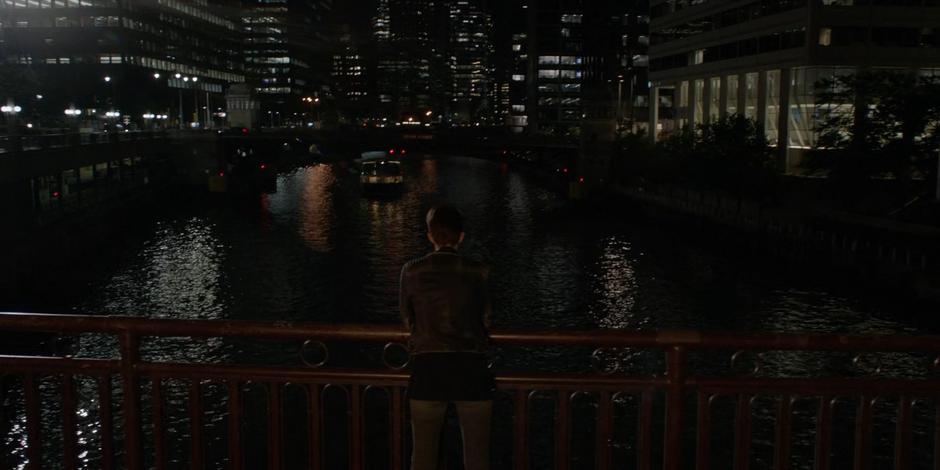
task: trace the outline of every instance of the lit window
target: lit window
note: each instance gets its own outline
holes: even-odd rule
[[[524,81],[525,79],[525,75],[521,74],[516,74],[512,75],[512,80],[515,81]]]
[[[822,46],[830,46],[831,44],[832,29],[827,27],[821,27],[819,33],[819,37],[818,44]]]

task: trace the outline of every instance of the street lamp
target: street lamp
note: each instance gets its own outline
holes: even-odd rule
[[[18,151],[20,148],[20,143],[19,138],[16,134],[16,124],[15,126],[16,115],[22,111],[21,107],[10,102],[8,104],[0,107],[0,111],[5,115],[8,127],[8,136],[10,136],[10,140],[8,148],[9,151]]]
[[[624,80],[623,79],[623,75],[618,75],[618,86],[617,111],[616,115],[617,119],[617,127],[618,133],[622,125],[623,116],[622,109],[622,88]]]
[[[319,110],[315,108],[315,104],[319,103],[320,99],[319,97],[306,97],[302,99],[302,100],[311,104],[311,107],[314,112],[314,119],[316,122],[320,122],[319,115]]]
[[[154,72],[153,77],[154,79],[158,79],[162,76],[160,75],[162,74]]]
[[[104,79],[105,82],[109,82],[111,81],[111,77],[109,76],[105,76]]]
[[[156,115],[148,112],[141,115],[145,122],[145,128],[149,129],[151,126],[150,127],[150,122],[151,120],[156,118]]]
[[[199,118],[199,110],[198,95],[198,91],[193,84],[194,98],[194,110],[193,115],[194,123],[194,127],[200,127]],[[199,81],[197,76],[191,77],[191,79],[194,84]]]
[[[179,107],[178,114],[179,124],[178,126],[180,130],[184,129],[183,97],[182,96],[182,86],[178,88],[178,95]],[[177,79],[182,79],[183,82],[188,83],[191,77],[186,76],[182,76],[181,73],[175,73],[174,77]],[[197,82],[199,78],[195,77],[192,77],[193,82]],[[194,109],[194,113],[198,113],[198,104]]]

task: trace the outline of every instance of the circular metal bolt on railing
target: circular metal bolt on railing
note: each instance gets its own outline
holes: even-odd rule
[[[613,352],[601,348],[593,350],[591,357],[591,366],[594,371],[600,374],[609,375],[619,371],[619,364],[615,361],[610,361],[608,357],[613,355]]]
[[[383,347],[382,360],[384,365],[388,368],[394,370],[404,370],[410,363],[410,358],[407,347],[399,343],[389,342]],[[393,364],[390,358],[390,353],[396,349],[396,348],[401,350],[398,354],[398,364]],[[404,358],[401,357],[403,354]]]
[[[731,357],[731,368],[733,371],[741,367],[745,358],[749,356],[750,351],[740,350],[734,353]],[[760,372],[761,368],[761,356],[758,354],[754,354],[752,358],[753,363],[750,369],[744,372],[744,375],[754,376]]]
[[[307,340],[302,345],[299,352],[300,357],[304,364],[313,368],[318,368],[324,366],[327,362],[329,358],[329,350],[324,342],[317,340]],[[310,349],[315,345],[323,359],[317,360],[315,359],[319,356],[313,356],[315,349]]]
[[[876,359],[872,359],[866,360],[866,355],[858,354],[852,358],[852,362],[855,367],[863,371],[868,372],[873,370],[874,374],[881,374],[883,370],[882,364]]]

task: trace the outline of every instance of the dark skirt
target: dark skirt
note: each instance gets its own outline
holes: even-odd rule
[[[442,401],[469,401],[492,400],[495,389],[495,381],[488,367],[486,355],[477,353],[423,353],[412,356],[410,365],[411,373],[408,392],[408,399]]]

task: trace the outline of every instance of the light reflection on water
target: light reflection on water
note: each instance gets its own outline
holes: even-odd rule
[[[133,240],[101,277],[76,280],[90,287],[78,298],[63,299],[62,310],[169,318],[280,320],[397,323],[397,282],[402,263],[429,250],[424,231],[424,212],[434,203],[445,199],[459,205],[467,218],[468,236],[463,252],[491,264],[496,327],[509,328],[550,328],[688,329],[892,333],[919,332],[889,308],[865,306],[863,302],[752,269],[696,246],[682,233],[662,229],[617,210],[604,214],[570,210],[559,197],[535,184],[527,177],[487,161],[450,158],[417,160],[406,164],[407,189],[400,195],[363,196],[353,175],[342,165],[316,165],[279,175],[275,193],[194,202],[171,210],[144,225],[128,230]],[[249,345],[242,341],[172,339],[144,342],[145,359],[226,362],[297,363],[295,344]],[[590,362],[585,358],[573,359],[570,351],[506,352],[500,364],[510,368],[582,369]],[[764,369],[784,376],[831,368],[832,364],[812,353],[765,356]],[[646,374],[662,362],[641,351],[613,351],[604,356],[609,365]],[[116,342],[85,335],[74,347],[77,355],[100,357],[116,355]],[[16,420],[3,436],[9,449],[26,438],[22,420]],[[908,357],[885,358],[888,366],[912,372],[921,365]],[[206,401],[206,422],[219,423],[224,414],[220,402]],[[185,395],[171,399],[172,406],[185,407]],[[82,419],[98,419],[93,405]],[[86,400],[95,395],[94,388],[83,389]],[[94,452],[82,458],[94,463]],[[185,429],[185,419],[173,421]],[[22,451],[13,458],[22,463]]]

